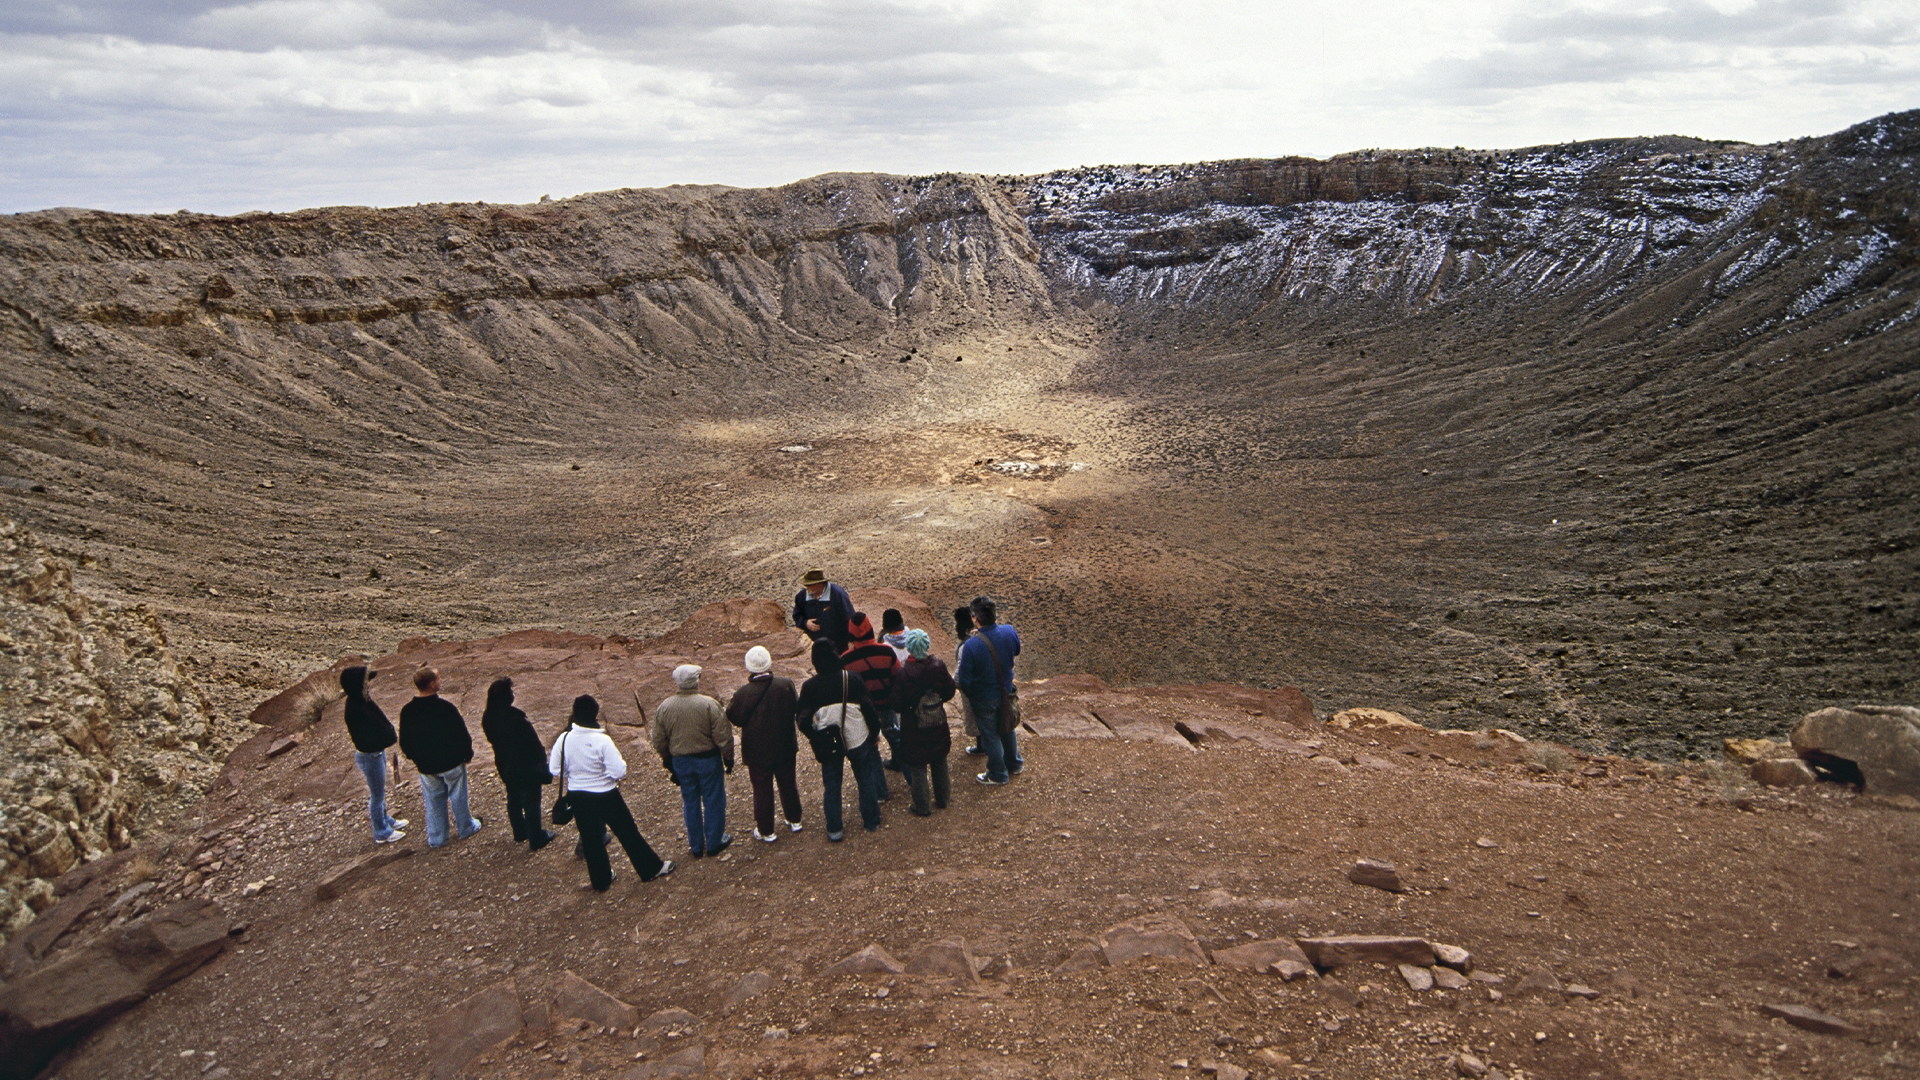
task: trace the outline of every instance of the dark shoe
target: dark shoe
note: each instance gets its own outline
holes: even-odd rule
[[[711,850],[710,854],[716,855],[730,846],[734,841],[734,836],[730,833],[724,833],[718,845]]]
[[[986,752],[977,745],[965,746],[964,753],[971,756],[984,756]]]
[[[1009,772],[1012,775],[1018,775],[1024,771],[1024,762],[1017,762],[1010,767]]]
[[[910,812],[916,816],[926,817],[930,817],[932,813],[931,810],[914,807],[910,808]]]
[[[899,772],[904,771],[903,767],[896,759],[888,758],[883,763],[883,768],[887,770]]]
[[[529,842],[530,852],[537,852],[546,846],[556,838],[556,834],[550,831],[544,831]]]
[[[934,808],[943,810],[948,807],[948,803],[943,801],[934,803]]]
[[[988,773],[976,774],[976,781],[982,785],[995,786],[1001,786],[1006,784],[1007,780],[998,780],[992,779]]]
[[[676,866],[675,862],[671,860],[667,860],[663,862],[661,869],[652,878],[647,880],[653,881],[669,875],[675,870]]]
[[[827,839],[831,842],[840,843],[844,838],[844,832],[828,832]]]

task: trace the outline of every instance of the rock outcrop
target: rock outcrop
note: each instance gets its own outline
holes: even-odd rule
[[[1859,705],[1850,709],[1828,708],[1805,716],[1792,731],[1791,746],[1814,766],[1838,773],[1850,767],[1857,770],[1859,782],[1869,794],[1920,797],[1920,707]]]
[[[243,725],[216,721],[201,695],[176,664],[159,621],[145,607],[122,607],[95,601],[74,587],[72,564],[57,557],[19,524],[0,519],[0,712],[7,720],[0,728],[0,861],[0,941],[14,934],[54,900],[51,881],[77,865],[127,847],[145,826],[166,819],[197,800],[218,775],[220,756],[238,740]]]

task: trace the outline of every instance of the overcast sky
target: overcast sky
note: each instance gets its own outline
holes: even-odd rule
[[[1889,111],[1920,107],[1920,4],[1912,0],[1501,0],[1467,3],[1379,0],[1131,2],[1127,0],[325,0],[3,0],[0,4],[0,212],[68,205],[133,211],[287,209],[318,205],[480,200],[516,202],[622,187],[680,183],[775,184],[829,171],[1029,173],[1083,164],[1176,162],[1416,146],[1508,147],[1613,136],[1672,133],[1763,142],[1829,132]]]

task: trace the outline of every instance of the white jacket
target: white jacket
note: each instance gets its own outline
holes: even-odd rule
[[[560,777],[564,755],[565,782],[569,791],[602,792],[613,790],[617,781],[625,776],[627,767],[623,757],[610,737],[602,729],[584,727],[574,724],[557,739],[549,754],[549,771]]]

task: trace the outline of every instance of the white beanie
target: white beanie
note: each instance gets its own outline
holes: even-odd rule
[[[683,690],[691,690],[697,688],[702,669],[699,665],[684,664],[678,666],[673,670],[672,677],[677,687]]]
[[[747,671],[753,674],[758,674],[766,672],[770,669],[772,661],[768,650],[761,646],[754,646],[745,653],[745,666]]]

